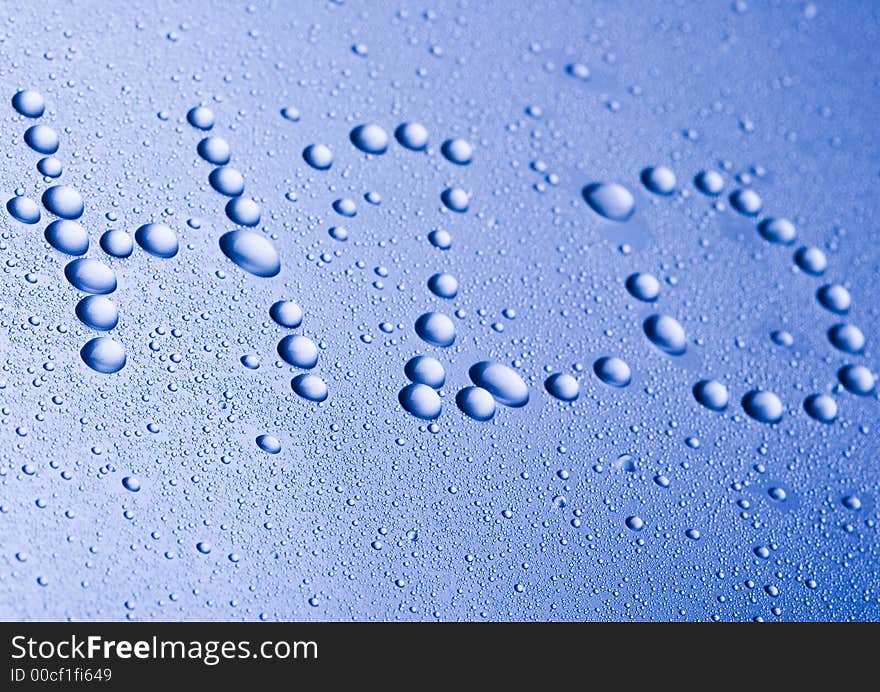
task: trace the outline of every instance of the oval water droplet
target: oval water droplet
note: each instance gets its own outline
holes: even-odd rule
[[[245,184],[242,174],[236,169],[230,166],[221,166],[212,170],[209,176],[209,183],[214,190],[226,196],[233,197],[239,196],[244,192]]]
[[[37,166],[38,171],[44,176],[51,178],[57,178],[62,174],[63,168],[61,161],[57,158],[53,156],[49,156],[43,158],[38,161]]]
[[[441,146],[441,151],[444,157],[451,162],[457,165],[464,166],[471,163],[473,156],[473,148],[470,143],[463,139],[459,138],[445,140]]]
[[[237,229],[226,233],[220,238],[219,243],[222,252],[237,265],[249,273],[266,278],[276,276],[280,271],[281,266],[279,257],[273,245],[264,237],[252,231],[242,230]]]
[[[441,195],[441,199],[444,205],[453,212],[460,213],[464,213],[468,210],[470,202],[470,197],[468,193],[461,188],[455,187],[451,187],[444,190]]]
[[[333,155],[331,150],[328,146],[321,144],[313,144],[308,146],[304,149],[302,154],[304,159],[308,165],[317,170],[327,170],[332,166],[333,160]]]
[[[231,150],[229,145],[225,139],[217,136],[209,136],[202,139],[197,146],[197,152],[204,160],[216,166],[223,166],[229,162],[231,157]]]
[[[685,331],[679,322],[670,316],[655,314],[648,317],[643,324],[644,333],[655,346],[668,354],[677,356],[686,353],[687,343]]]
[[[135,233],[135,240],[146,252],[160,258],[167,259],[173,257],[178,253],[179,247],[177,236],[171,228],[162,223],[148,223],[138,228]]]
[[[851,304],[851,296],[848,290],[842,286],[837,284],[825,284],[818,289],[816,295],[818,301],[822,307],[836,314],[845,314],[849,311]]]
[[[627,277],[625,284],[627,291],[635,298],[644,302],[655,302],[659,296],[661,288],[659,280],[651,274],[645,273],[634,273]]]
[[[207,131],[213,128],[215,121],[215,117],[213,111],[206,106],[200,105],[189,110],[186,117],[189,124],[196,129]]]
[[[119,258],[125,258],[130,256],[133,251],[134,243],[130,234],[120,229],[111,229],[102,234],[100,241],[101,248],[109,255]]]
[[[122,479],[122,484],[125,489],[131,492],[139,492],[141,488],[140,480],[136,477],[132,476],[127,476]]]
[[[774,244],[787,245],[793,244],[797,236],[797,232],[792,222],[786,218],[778,217],[772,217],[762,220],[758,225],[758,230],[760,235],[767,241]]]
[[[46,241],[55,249],[66,254],[76,256],[85,254],[89,247],[89,241],[87,233],[79,223],[68,220],[56,220],[47,225],[44,234]]]
[[[84,207],[82,198],[77,190],[70,186],[64,185],[59,185],[48,188],[42,195],[42,203],[47,210],[58,217],[71,220],[79,218],[83,213]]]
[[[827,258],[824,252],[820,248],[803,246],[794,253],[794,259],[797,266],[806,273],[813,276],[819,276],[823,274],[827,268],[828,264]]]
[[[866,342],[865,335],[856,325],[839,323],[832,326],[828,331],[828,338],[831,344],[837,349],[843,352],[851,354],[857,354],[863,352]]]
[[[45,102],[41,94],[34,90],[26,89],[17,92],[12,98],[12,104],[14,109],[20,114],[29,118],[38,118],[42,116],[45,110]]]
[[[59,137],[55,130],[48,126],[43,124],[38,124],[27,129],[24,135],[24,140],[29,147],[40,154],[49,155],[56,153],[59,147],[60,143]]]
[[[444,299],[451,299],[456,297],[459,288],[457,279],[452,275],[448,273],[438,273],[431,276],[428,281],[429,290],[435,295]]]
[[[66,265],[64,271],[67,280],[78,289],[86,293],[95,294],[109,294],[116,290],[117,282],[115,274],[109,266],[98,260],[88,258],[74,259]]]
[[[296,302],[288,300],[279,300],[272,304],[269,313],[271,318],[280,326],[291,329],[299,327],[303,319],[303,312],[300,306]]]
[[[722,383],[713,379],[711,380],[702,380],[696,383],[693,388],[693,394],[697,402],[708,409],[715,411],[724,411],[727,407],[729,403],[729,393],[727,387]]]
[[[459,391],[456,396],[456,404],[463,413],[472,419],[483,422],[491,420],[494,416],[496,411],[496,406],[495,399],[489,391],[481,387],[475,386],[467,386]]]
[[[287,335],[280,340],[277,346],[277,351],[280,357],[288,364],[301,369],[311,369],[317,364],[319,355],[317,345],[310,339],[302,335]]]
[[[429,137],[428,131],[422,124],[415,122],[407,122],[400,125],[395,131],[395,136],[397,140],[403,147],[413,151],[419,151],[425,149],[428,143]]]
[[[123,347],[117,340],[104,336],[91,339],[83,346],[80,352],[82,360],[92,369],[103,374],[113,374],[122,369],[126,363],[126,355]]]
[[[450,318],[442,313],[432,312],[428,312],[421,315],[416,321],[415,326],[415,330],[417,334],[422,340],[431,345],[444,348],[450,346],[454,343],[456,336],[455,328],[454,324]]]
[[[474,384],[487,390],[497,402],[509,407],[523,407],[529,402],[529,392],[526,384],[519,374],[509,367],[500,363],[489,361],[481,361],[471,366],[468,372],[470,378]]]
[[[874,391],[875,385],[875,380],[874,376],[869,369],[861,365],[847,364],[838,370],[838,379],[845,389],[851,393],[860,396],[868,396]]]
[[[816,421],[827,424],[832,423],[837,417],[838,411],[838,407],[834,399],[827,394],[819,393],[815,393],[808,396],[804,402],[804,408],[807,414]]]
[[[434,389],[421,383],[412,383],[400,390],[398,400],[403,408],[412,415],[425,420],[432,420],[437,418],[442,410],[442,402],[440,397]]]
[[[635,201],[631,192],[622,185],[615,183],[592,183],[582,190],[583,197],[592,210],[604,218],[618,222],[625,222],[632,216],[635,210]]]
[[[733,208],[741,214],[748,216],[757,216],[763,208],[763,202],[759,195],[753,190],[749,188],[742,188],[734,191],[730,196],[730,201]]]
[[[293,391],[300,397],[312,402],[319,403],[325,401],[328,397],[328,388],[325,382],[319,376],[308,373],[306,374],[301,374],[293,378],[291,383]]]
[[[364,152],[369,154],[378,155],[384,154],[387,150],[389,139],[387,132],[380,126],[374,123],[368,123],[356,126],[350,133],[350,140],[355,147]]]
[[[771,424],[780,422],[784,413],[784,407],[779,397],[772,392],[761,390],[750,390],[743,398],[741,402],[744,410],[750,417],[759,422]]]
[[[118,311],[114,303],[104,295],[88,295],[80,300],[76,305],[75,312],[77,316],[86,326],[99,331],[109,331],[116,327],[118,320]]]
[[[671,195],[675,190],[677,182],[676,176],[672,170],[666,166],[646,167],[641,173],[640,177],[643,184],[648,190],[656,194],[666,196]]]
[[[278,454],[282,448],[281,442],[274,436],[267,434],[262,434],[256,437],[256,443],[260,449],[270,454]]]
[[[405,375],[414,383],[420,383],[436,389],[438,389],[444,385],[446,377],[445,369],[440,361],[430,356],[420,355],[414,357],[407,362],[404,368]]]
[[[579,395],[579,385],[576,379],[567,373],[556,373],[545,379],[545,388],[551,395],[560,400],[568,402],[576,400]]]
[[[27,224],[35,224],[41,219],[41,213],[39,205],[33,200],[27,197],[21,196],[14,196],[9,199],[6,204],[7,210],[11,216],[20,222]]]
[[[695,185],[699,191],[708,196],[717,196],[723,191],[725,182],[723,177],[719,172],[712,170],[704,170],[697,175],[694,181]]]
[[[594,372],[599,379],[604,383],[608,385],[620,388],[628,386],[631,382],[632,376],[631,370],[627,363],[618,357],[609,357],[601,357],[594,362],[593,367]]]

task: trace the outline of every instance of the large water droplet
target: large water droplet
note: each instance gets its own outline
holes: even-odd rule
[[[466,415],[473,419],[481,422],[490,420],[495,416],[496,406],[494,398],[490,392],[483,388],[475,386],[467,386],[459,391],[456,396],[456,403],[459,409]]]
[[[830,424],[837,418],[838,411],[838,407],[834,399],[826,394],[820,393],[815,393],[808,396],[804,402],[804,409],[810,417],[821,423]]]
[[[441,195],[441,199],[444,205],[453,212],[460,213],[464,213],[469,209],[470,197],[468,193],[462,189],[457,187],[451,187],[444,190]]]
[[[399,393],[398,398],[401,405],[407,412],[421,419],[430,420],[437,418],[442,410],[442,402],[440,397],[434,389],[421,383],[412,383],[403,388]]]
[[[245,188],[245,183],[242,174],[235,168],[228,166],[222,166],[213,169],[209,175],[209,182],[214,190],[226,196],[235,197],[242,194]]]
[[[127,476],[122,479],[122,484],[125,489],[131,492],[139,492],[141,488],[140,480],[136,477],[132,476]]]
[[[868,396],[874,391],[875,385],[875,380],[874,376],[869,369],[864,366],[860,365],[847,364],[838,370],[838,379],[845,389],[851,393],[861,396]]]
[[[306,147],[303,151],[303,159],[313,168],[319,170],[327,170],[332,166],[333,160],[333,155],[331,150],[328,146],[321,144],[313,144]]]
[[[714,411],[722,411],[727,408],[729,401],[729,393],[727,387],[717,380],[701,380],[694,385],[693,390],[693,394],[698,403],[707,408]]]
[[[676,176],[672,170],[665,166],[647,167],[640,173],[641,180],[647,189],[656,194],[667,196],[672,194],[675,190],[677,182]]]
[[[108,254],[114,257],[121,258],[129,257],[133,251],[134,243],[130,234],[120,229],[111,229],[102,234],[100,241],[101,248]]]
[[[282,450],[281,442],[274,436],[267,434],[262,434],[256,437],[256,443],[260,449],[270,454],[277,454]]]
[[[749,188],[742,188],[734,191],[730,196],[730,202],[734,209],[740,213],[747,216],[755,216],[759,214],[763,207],[763,202],[759,195],[753,190]]]
[[[56,216],[67,219],[78,219],[83,213],[84,207],[82,198],[77,190],[70,186],[64,185],[59,185],[48,188],[42,195],[42,202],[45,208]]]
[[[301,374],[293,378],[291,383],[293,391],[299,396],[309,401],[317,403],[322,402],[328,398],[328,388],[324,381],[316,375],[308,373],[306,374]]]
[[[608,385],[621,388],[629,385],[632,378],[631,370],[627,363],[620,358],[611,356],[612,357],[601,357],[594,362],[593,367],[594,372],[601,381]]]
[[[523,407],[529,402],[529,394],[528,387],[519,374],[509,367],[500,363],[489,361],[481,361],[471,366],[468,372],[469,376],[473,383],[489,392],[497,402],[510,407]]]
[[[221,236],[219,243],[222,252],[237,265],[249,273],[262,277],[272,277],[277,275],[281,269],[280,259],[273,245],[264,237],[252,231],[236,229],[228,232]]]
[[[229,145],[225,139],[217,136],[209,136],[202,139],[197,146],[197,152],[204,160],[217,166],[223,166],[229,162],[231,157],[231,150]]]
[[[33,200],[27,197],[21,196],[14,196],[7,201],[6,206],[7,210],[14,219],[26,224],[35,224],[41,219],[41,213],[39,205]]]
[[[828,331],[828,338],[831,344],[837,349],[844,352],[852,354],[858,354],[864,349],[866,341],[864,334],[859,328],[851,324],[844,324],[840,323],[832,326]]]
[[[473,148],[470,143],[463,139],[457,138],[453,139],[447,139],[441,146],[441,152],[446,159],[455,164],[463,166],[471,163],[473,156]]]
[[[277,346],[277,352],[285,362],[295,367],[302,369],[311,369],[317,364],[319,355],[317,345],[310,339],[302,335],[287,335],[280,340]]]
[[[791,245],[795,240],[797,236],[797,232],[792,222],[786,218],[778,217],[772,217],[762,220],[758,225],[758,230],[760,235],[767,241],[774,244]]]
[[[78,256],[86,253],[89,247],[89,241],[87,233],[79,223],[68,220],[56,220],[47,225],[44,234],[46,241],[55,249],[66,254]]]
[[[576,379],[567,373],[556,373],[545,379],[545,388],[552,396],[563,401],[573,401],[577,399],[579,395],[579,385]]]
[[[823,274],[828,266],[828,262],[825,254],[820,248],[806,246],[802,246],[795,252],[794,257],[795,262],[802,271],[813,276],[819,276]]]
[[[173,230],[163,223],[149,223],[138,228],[135,233],[135,239],[142,249],[154,256],[167,259],[175,256],[179,249],[178,239]]]
[[[440,361],[430,356],[420,355],[414,357],[407,362],[404,369],[405,374],[412,382],[424,384],[433,388],[438,389],[444,385],[446,377],[445,369]]]
[[[816,295],[818,301],[823,307],[831,312],[838,314],[844,314],[848,312],[851,305],[851,296],[848,290],[842,286],[837,284],[825,284],[818,289]]]
[[[661,287],[659,280],[651,274],[643,273],[634,273],[627,277],[625,284],[627,290],[633,297],[644,302],[655,302],[659,296]]]
[[[365,153],[377,155],[384,154],[387,150],[389,139],[387,132],[379,125],[372,123],[358,125],[350,133],[350,140],[354,146]]]
[[[42,116],[45,110],[45,102],[41,94],[33,90],[25,89],[17,92],[12,99],[12,107],[20,114],[29,118],[38,118]]]
[[[724,185],[724,178],[719,172],[712,170],[704,170],[697,175],[694,181],[695,185],[699,191],[709,196],[717,196],[723,191]]]
[[[429,137],[427,129],[422,124],[414,122],[407,122],[400,125],[395,131],[395,137],[402,146],[413,151],[418,151],[422,150],[427,146]]]
[[[649,340],[657,347],[671,355],[681,355],[686,352],[687,344],[685,331],[679,322],[670,316],[655,314],[648,317],[643,324],[644,331]]]
[[[291,329],[299,327],[302,322],[303,316],[303,312],[300,306],[293,301],[285,300],[278,300],[270,308],[270,317],[280,326]]]
[[[38,124],[27,129],[24,135],[24,139],[27,145],[36,152],[46,155],[54,154],[58,150],[60,142],[59,137],[55,130],[48,126],[43,124]]]
[[[248,197],[240,196],[229,200],[225,208],[226,213],[229,219],[240,226],[252,227],[260,223],[261,213],[260,206],[252,199]]]
[[[85,344],[80,352],[81,358],[89,367],[98,372],[105,374],[116,373],[126,365],[126,356],[123,346],[115,340],[105,336],[101,336],[92,339]]]
[[[582,192],[584,199],[597,214],[607,219],[619,222],[625,222],[632,216],[635,210],[635,201],[631,192],[622,185],[615,183],[592,183],[584,188]]]
[[[755,390],[750,390],[743,398],[741,403],[746,413],[752,418],[763,423],[778,423],[782,418],[784,412],[784,408],[780,399],[773,393],[769,391]]]
[[[455,327],[451,319],[447,316],[441,313],[433,312],[428,312],[421,315],[416,321],[415,326],[415,330],[417,334],[422,340],[431,345],[441,347],[449,347],[454,343],[456,336]]]
[[[459,286],[457,280],[452,274],[446,273],[438,273],[431,276],[428,281],[429,290],[437,296],[446,299],[452,299],[457,295]]]
[[[90,258],[74,259],[66,265],[64,271],[67,280],[78,289],[86,293],[95,294],[109,294],[116,290],[117,282],[115,274],[109,266],[98,260]]]
[[[214,126],[215,118],[213,111],[209,108],[205,106],[198,106],[189,110],[187,114],[187,120],[192,127],[202,130],[210,130]]]
[[[118,324],[118,311],[114,303],[103,295],[88,295],[79,301],[75,309],[76,315],[86,326],[99,331],[110,331]]]
[[[57,158],[53,156],[47,156],[39,160],[37,164],[38,171],[44,176],[51,178],[58,178],[62,173],[63,167],[61,161]]]

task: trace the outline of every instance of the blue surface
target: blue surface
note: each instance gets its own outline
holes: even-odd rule
[[[880,616],[879,492],[877,387],[857,395],[877,370],[880,53],[876,2],[38,3],[6,9],[0,40],[6,106],[2,110],[0,344],[0,614],[4,619],[877,619]],[[51,185],[69,185],[81,193],[87,255],[112,267],[118,326],[95,332],[76,316],[84,295],[65,279],[66,256],[42,235],[55,216],[40,202]],[[213,166],[196,152],[201,138],[221,136],[228,144],[246,196],[226,214],[228,199],[208,183]],[[438,399],[443,411],[432,421],[408,414],[398,400],[414,355],[434,356],[446,371],[438,398],[426,384],[399,399],[432,416]],[[634,196],[635,212],[624,222],[597,215],[583,196],[596,183],[620,183]],[[316,378],[280,359],[277,343],[289,333],[317,345]],[[456,394],[479,383],[496,396],[491,422],[477,422],[456,407]],[[440,312],[452,319],[455,342],[433,347],[418,337],[414,324],[424,312]],[[476,362],[493,361],[511,367],[528,386],[528,404],[518,405],[515,380],[472,381]],[[99,239],[108,229],[136,230],[151,222],[128,257],[109,257]],[[38,123],[59,134],[58,164],[28,146],[24,131]],[[631,383],[610,387],[594,374],[594,362],[616,356],[630,366]],[[817,300],[822,284],[843,284],[852,296],[847,315],[835,315]],[[828,257],[821,278],[800,270],[792,257],[801,245],[816,246]],[[694,384],[715,378],[728,389],[724,411],[702,406]],[[627,276],[647,272],[661,284],[655,303],[638,300],[627,290]],[[19,89],[34,89],[45,98],[45,113],[28,119],[12,108]],[[428,148],[410,151],[393,134],[405,121],[428,128]],[[270,318],[270,306],[292,299],[303,309],[302,324],[291,330]],[[25,224],[6,212],[8,199],[24,195],[40,205],[40,221]],[[551,397],[543,382],[558,372],[578,380],[578,399]],[[729,194],[752,188],[764,202],[761,213],[750,218],[733,208]],[[717,198],[694,184],[700,170],[718,170],[725,189]],[[54,212],[76,218],[77,204],[64,190],[47,196]],[[285,350],[290,361],[308,366],[312,348],[302,340]],[[668,166],[677,182],[671,195],[659,191],[664,180],[644,168]],[[472,145],[472,162],[458,166],[451,137]],[[757,225],[768,216],[791,220],[798,237],[789,246],[786,226]],[[333,152],[327,171],[308,166],[324,143]],[[441,271],[458,282],[457,295],[428,280]],[[9,210],[33,221],[34,205],[14,201]],[[491,399],[461,396],[476,416]],[[216,142],[203,150],[219,164],[227,154]],[[226,240],[220,236],[259,215],[259,222]],[[427,336],[444,343],[450,334],[437,322]],[[863,349],[837,323],[857,325]]]

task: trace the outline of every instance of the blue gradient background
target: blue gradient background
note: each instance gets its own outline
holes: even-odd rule
[[[2,202],[19,190],[37,201],[46,186],[22,137],[28,123],[8,103],[18,88],[34,88],[46,98],[44,121],[61,134],[62,181],[82,192],[92,257],[104,257],[97,241],[103,231],[163,220],[178,233],[182,250],[170,261],[142,253],[109,261],[119,277],[117,338],[125,345],[129,363],[112,377],[88,370],[77,352],[93,334],[73,314],[79,293],[63,279],[64,258],[42,239],[49,214],[33,227],[0,212],[0,617],[7,619],[140,620],[877,619],[880,609],[878,399],[840,391],[835,372],[847,361],[878,370],[878,105],[878,4],[871,2],[750,2],[150,3],[2,3]],[[221,254],[216,239],[230,228],[185,114],[198,103],[209,105],[263,214],[261,227],[280,251],[283,271],[271,280],[245,274]],[[319,406],[296,397],[274,347],[285,332],[271,321],[267,309],[280,298],[296,299],[306,314],[300,330],[321,345],[317,372],[331,389]],[[482,424],[463,416],[453,403],[472,363],[486,358],[513,365],[530,386],[531,402]],[[691,180],[701,169],[723,167],[730,193],[735,174],[749,174],[768,214],[792,218],[800,237],[791,249],[765,243],[751,221],[696,191]],[[444,410],[434,429],[403,411],[397,401],[407,359],[428,352],[445,364]],[[428,153],[408,152],[392,140],[387,155],[369,158],[350,145],[348,132],[359,123],[378,122],[389,132],[407,119],[424,123],[432,136]],[[868,338],[864,353],[848,357],[830,346],[824,332],[840,319],[821,309],[813,294],[824,281],[844,283],[854,298],[848,317]],[[635,193],[638,212],[627,224],[608,224],[586,207],[580,189],[595,181],[619,181]],[[669,358],[645,340],[640,323],[655,309],[678,318],[688,334],[688,354]],[[412,330],[417,316],[429,309],[461,312],[452,349],[428,348]],[[755,387],[774,390],[787,407],[782,423],[769,427],[746,417],[738,401]],[[595,358],[618,354],[633,367],[633,383],[620,391],[604,386],[590,371]],[[721,378],[731,390],[731,407],[719,415],[697,405],[690,388],[702,377]],[[634,271],[652,272],[664,283],[656,309],[634,301],[622,283]],[[791,253],[802,242],[824,248],[830,267],[821,281],[794,270]],[[669,199],[652,195],[638,181],[643,167],[663,164],[676,171],[679,191]],[[550,398],[541,383],[556,370],[577,375],[582,395],[571,405]],[[811,392],[831,392],[841,411],[831,426],[809,419],[801,404]],[[439,144],[454,135],[474,143],[474,162],[458,168],[441,157]],[[452,303],[433,297],[424,283],[437,270],[455,273],[462,287]],[[306,167],[300,151],[316,141],[332,146],[335,165],[325,173]],[[473,195],[466,215],[443,210],[439,193],[457,184]],[[434,227],[451,232],[455,245],[442,253],[425,240]],[[358,216],[343,220],[330,206],[340,196],[356,200]],[[282,441],[281,454],[265,454],[254,441],[265,432]],[[592,78],[580,82],[564,70],[573,61],[588,65]],[[770,341],[774,329],[794,335],[789,349]],[[278,111],[291,104],[301,111],[300,122],[285,121]],[[349,229],[344,245],[327,236],[334,224]],[[238,363],[249,352],[262,360],[255,372]],[[645,519],[640,533],[625,527],[630,514]],[[122,487],[126,475],[141,479],[137,494]],[[857,512],[841,503],[853,494],[862,501]],[[369,190],[383,197],[378,207],[363,200]]]

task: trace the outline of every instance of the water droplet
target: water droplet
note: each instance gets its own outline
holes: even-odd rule
[[[469,194],[462,189],[457,187],[451,187],[444,190],[441,195],[441,199],[444,205],[453,212],[460,213],[464,213],[468,210],[470,201]]]
[[[782,418],[784,412],[784,408],[780,398],[770,391],[750,390],[743,398],[741,403],[746,413],[753,419],[763,423],[778,423]]]
[[[209,182],[213,189],[221,194],[231,197],[235,197],[242,194],[245,188],[245,183],[242,174],[235,168],[228,166],[222,166],[213,169],[209,175]]]
[[[734,191],[730,196],[730,202],[734,209],[740,213],[747,216],[755,216],[759,214],[763,207],[763,202],[759,195],[753,190],[749,188],[742,188]]]
[[[78,289],[88,294],[109,294],[116,290],[117,286],[116,276],[112,269],[101,261],[89,258],[74,259],[66,265],[64,271],[67,280]]]
[[[197,551],[203,554],[208,554],[211,552],[212,548],[211,544],[206,541],[201,541],[196,544]]]
[[[608,385],[621,388],[629,385],[632,378],[631,370],[627,363],[617,357],[601,357],[594,362],[593,367],[594,372],[601,381]]]
[[[612,221],[625,222],[632,216],[635,210],[635,201],[631,192],[622,185],[615,183],[593,183],[582,189],[582,194],[586,202],[597,214]]]
[[[523,407],[529,402],[529,394],[528,387],[518,373],[506,365],[490,361],[481,361],[471,366],[468,372],[469,376],[473,383],[489,392],[497,402],[509,407]]]
[[[45,110],[45,102],[41,94],[33,90],[25,89],[17,92],[12,99],[12,107],[20,114],[29,118],[38,118],[42,116]]]
[[[41,219],[41,213],[39,205],[33,200],[27,197],[21,196],[14,196],[9,199],[6,204],[7,210],[11,216],[22,223],[29,224],[35,224]]]
[[[686,334],[680,323],[670,316],[655,314],[648,317],[643,324],[644,333],[655,346],[669,354],[677,356],[685,353],[687,346]]]
[[[725,184],[723,176],[719,172],[712,170],[704,170],[697,175],[694,182],[698,190],[704,194],[710,196],[717,196],[722,192]]]
[[[243,230],[234,230],[226,233],[220,238],[219,243],[222,252],[237,265],[249,273],[262,277],[272,277],[277,275],[281,269],[280,259],[273,245],[263,236],[251,231]]]
[[[349,133],[350,140],[355,147],[364,152],[369,154],[378,155],[384,154],[387,150],[389,139],[387,132],[379,125],[372,123],[358,125]]]
[[[428,312],[421,315],[416,321],[415,326],[415,330],[417,334],[422,340],[431,345],[444,348],[450,346],[454,343],[456,336],[455,327],[451,319],[444,314],[435,312]]]
[[[89,247],[89,241],[87,233],[79,223],[68,220],[56,220],[47,225],[44,234],[46,241],[55,249],[66,254],[76,256],[85,254]]]
[[[866,341],[865,337],[861,330],[854,325],[838,323],[832,326],[828,331],[828,338],[831,344],[836,348],[841,351],[852,354],[858,354],[864,349]]]
[[[758,230],[761,236],[767,241],[774,244],[787,245],[793,244],[797,236],[797,232],[792,222],[785,218],[777,217],[772,217],[762,220],[758,225]]]
[[[825,254],[820,248],[806,246],[802,246],[795,252],[794,257],[795,262],[802,271],[813,276],[819,276],[823,274],[828,266],[828,262]]]
[[[675,190],[677,182],[676,176],[672,170],[665,166],[659,166],[645,168],[641,173],[641,181],[647,189],[656,194],[667,196],[672,194]]]
[[[317,345],[310,339],[302,335],[287,335],[280,340],[277,346],[277,351],[280,357],[288,364],[301,369],[311,369],[317,364],[319,355]]]
[[[126,365],[126,356],[123,346],[115,340],[105,336],[101,336],[92,339],[83,346],[80,352],[81,357],[85,364],[99,373],[108,374],[116,373]]]
[[[256,439],[256,443],[260,449],[270,454],[278,454],[282,448],[281,442],[274,436],[267,434],[261,434]]]
[[[261,210],[259,205],[249,197],[239,196],[230,200],[226,205],[225,210],[228,218],[235,223],[242,226],[252,227],[257,225],[260,221],[261,215]]]
[[[122,484],[125,489],[131,492],[139,492],[141,488],[140,480],[136,477],[132,476],[127,476],[122,479]]]
[[[134,245],[133,240],[130,234],[120,229],[112,229],[107,231],[100,237],[100,246],[106,253],[114,257],[120,258],[124,258],[128,257],[132,254]],[[73,222],[64,222],[68,224]]]
[[[430,420],[436,419],[440,415],[442,408],[442,402],[440,397],[434,389],[421,383],[412,383],[403,388],[399,393],[398,398],[401,405],[407,412],[421,419]]]
[[[331,150],[328,146],[321,144],[314,144],[306,147],[303,151],[303,157],[307,164],[318,170],[327,170],[332,166],[333,160],[333,155]]]
[[[251,370],[257,370],[260,366],[260,361],[259,357],[253,354],[246,354],[239,359],[243,366]]]
[[[627,277],[625,284],[627,290],[632,296],[641,301],[646,302],[655,302],[659,296],[661,287],[659,280],[653,275],[645,273],[634,273]]]
[[[340,215],[349,218],[355,217],[357,213],[357,208],[355,203],[352,199],[346,198],[334,200],[332,205],[333,209]]]
[[[788,332],[784,330],[776,330],[771,333],[770,337],[774,344],[786,348],[791,347],[794,343],[794,337]]]
[[[481,422],[490,420],[494,417],[496,409],[495,400],[491,393],[482,387],[472,386],[467,386],[459,391],[456,396],[456,403],[459,409],[466,415],[473,419]]]
[[[438,389],[444,385],[446,377],[445,369],[440,361],[430,356],[420,355],[414,357],[407,362],[404,369],[406,375],[413,383],[420,383],[436,389]]]
[[[471,163],[473,155],[473,148],[470,143],[463,139],[457,138],[445,140],[441,146],[441,151],[444,157],[451,162],[457,165],[464,166]]]
[[[37,164],[38,171],[44,176],[51,178],[58,178],[62,173],[63,167],[61,161],[57,158],[53,156],[49,156],[40,159]]]
[[[717,380],[701,380],[694,385],[693,390],[693,394],[698,403],[707,408],[714,411],[722,411],[727,408],[729,401],[729,393],[727,387]]]
[[[848,290],[842,286],[837,284],[825,284],[818,289],[816,295],[818,301],[823,307],[831,312],[838,314],[844,314],[848,312],[851,305],[851,296]]]
[[[60,143],[59,137],[55,130],[48,126],[43,124],[38,124],[27,129],[24,135],[24,139],[27,145],[36,152],[46,155],[54,154],[58,150]]]
[[[206,161],[217,166],[223,166],[229,162],[231,157],[231,150],[229,145],[225,139],[217,136],[209,136],[202,139],[197,146],[197,152]]]
[[[291,383],[293,391],[299,396],[309,401],[320,403],[327,399],[328,395],[328,388],[324,381],[319,377],[313,374],[308,373],[306,374],[301,374],[293,378]]]
[[[76,315],[86,326],[99,331],[110,331],[118,324],[118,312],[114,303],[103,295],[88,295],[80,300],[77,304],[75,310]]]
[[[820,393],[815,393],[808,396],[804,402],[804,409],[810,417],[822,423],[832,423],[837,417],[838,411],[838,407],[834,399],[826,394]]]
[[[427,130],[422,124],[414,122],[407,122],[400,125],[395,131],[395,136],[398,142],[405,148],[415,151],[419,151],[425,149],[428,143],[429,136]]]
[[[283,107],[280,112],[283,118],[289,121],[294,122],[298,122],[301,118],[301,114],[298,108],[291,106]]]
[[[77,190],[70,186],[64,185],[59,185],[48,188],[42,195],[42,203],[47,210],[56,216],[67,219],[78,219],[83,213],[84,207],[82,198]]]
[[[862,503],[859,497],[851,495],[843,497],[842,502],[843,506],[848,509],[852,511],[859,511],[862,507]]]
[[[875,378],[869,369],[861,365],[846,364],[838,372],[838,379],[845,389],[851,393],[861,396],[868,396],[874,391],[875,385]]]
[[[450,249],[452,245],[452,237],[447,231],[434,229],[428,235],[429,242],[435,247],[443,251]]]
[[[639,517],[634,515],[626,518],[625,523],[628,528],[633,531],[641,531],[644,527],[644,521]]]
[[[565,69],[567,74],[577,79],[584,81],[590,79],[590,71],[588,67],[581,63],[572,63],[567,65]]]
[[[303,312],[300,306],[293,301],[287,300],[278,300],[270,308],[269,313],[271,318],[280,326],[291,329],[299,327],[303,319]]]
[[[178,253],[179,247],[177,236],[171,228],[162,223],[148,223],[138,228],[135,233],[135,240],[145,251],[157,257],[166,259],[173,257]]]
[[[767,492],[770,497],[774,500],[780,502],[784,502],[787,498],[787,494],[785,490],[781,488],[773,486],[769,488]]]
[[[570,375],[565,373],[556,373],[545,379],[545,388],[552,396],[563,401],[571,402],[577,399],[579,395],[579,385],[576,379]]]
[[[451,299],[457,296],[458,290],[458,281],[454,276],[448,273],[438,273],[431,276],[428,281],[428,289],[437,296],[444,299]]]
[[[196,129],[208,131],[213,128],[215,121],[215,117],[212,110],[205,106],[198,106],[189,110],[186,117],[189,124]]]

